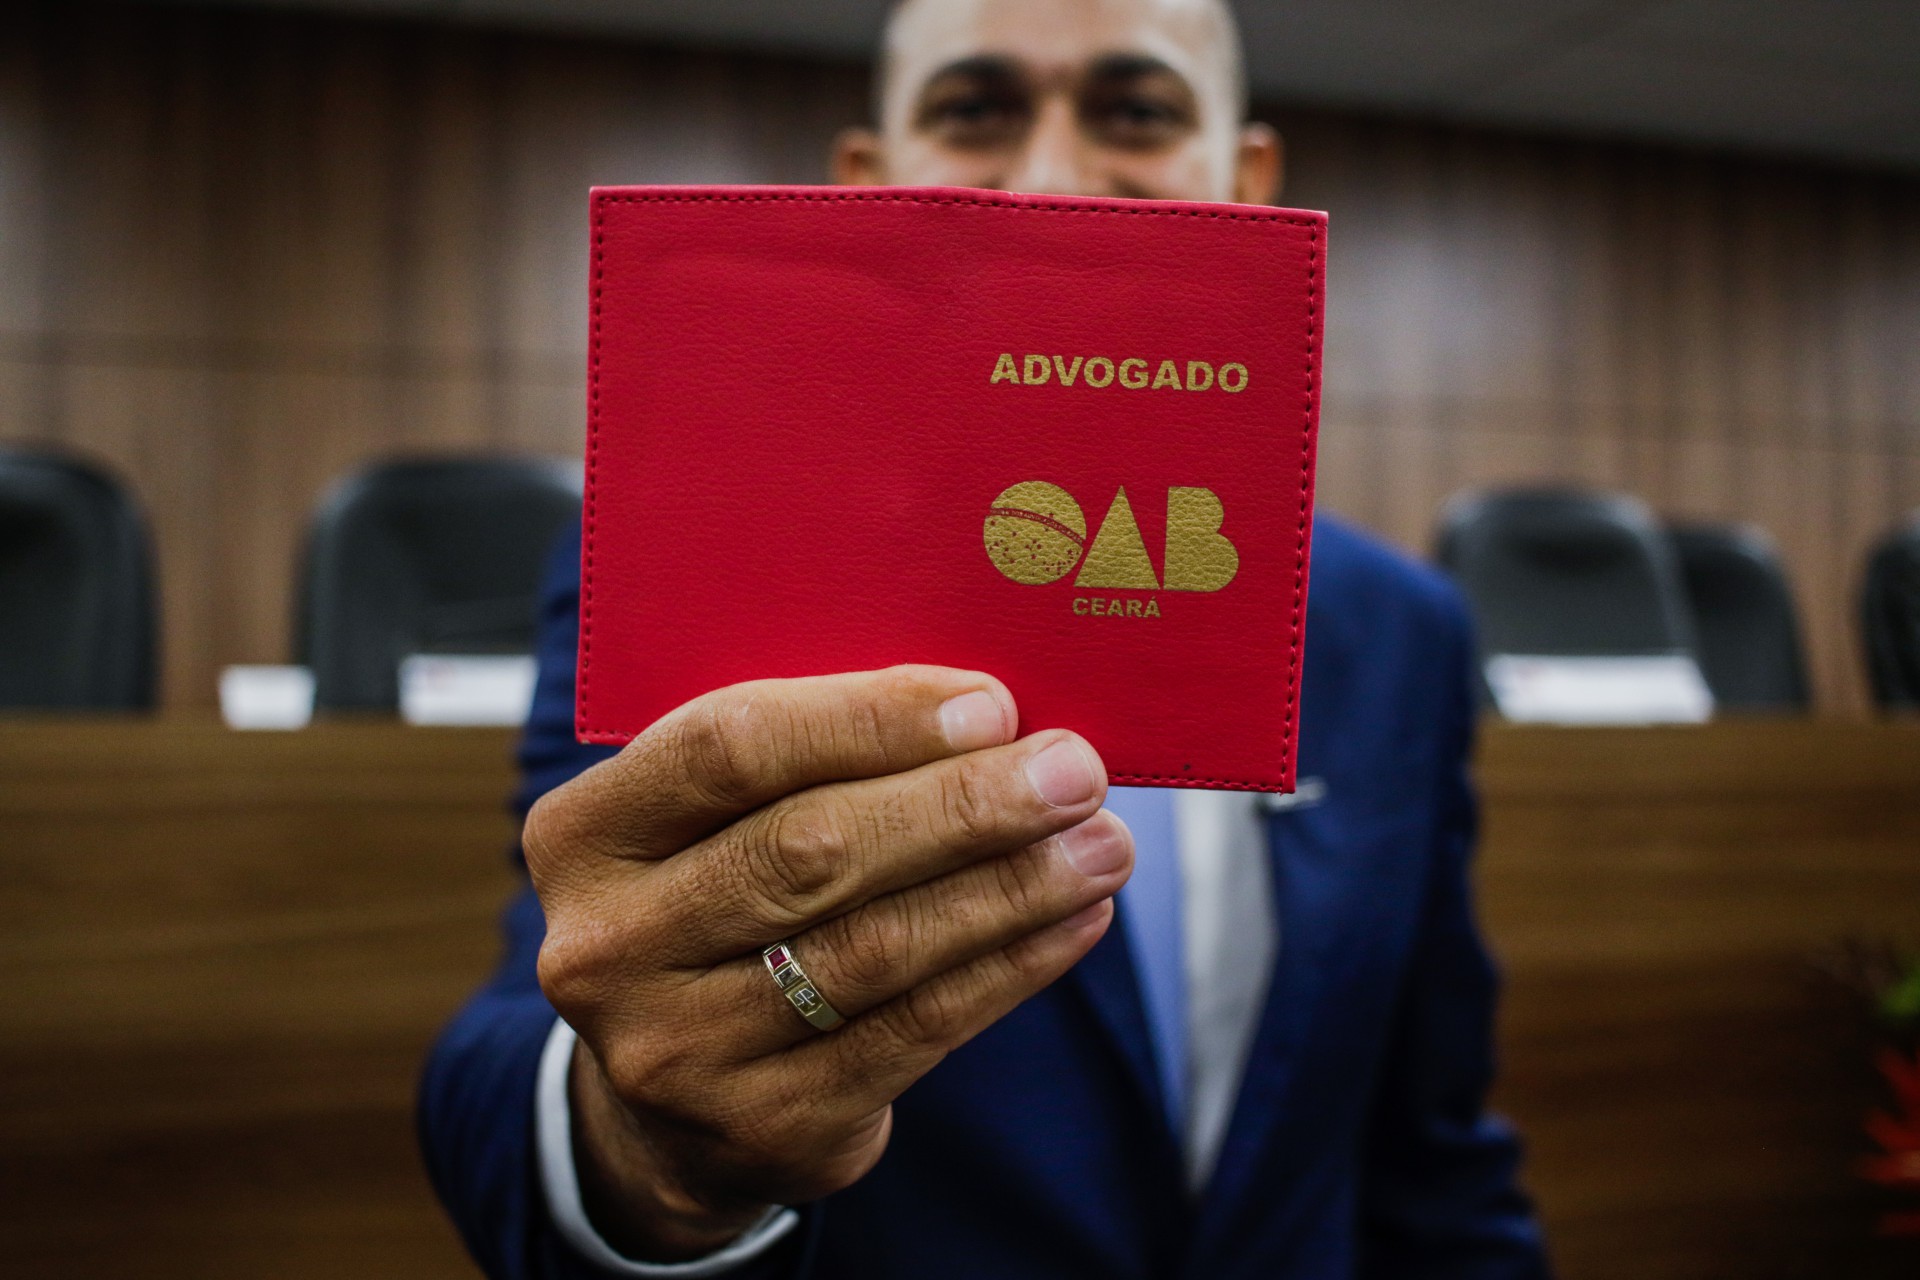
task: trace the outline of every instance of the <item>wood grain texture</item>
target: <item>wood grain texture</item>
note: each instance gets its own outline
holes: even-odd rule
[[[0,1101],[0,1255],[22,1280],[104,1274],[131,1280],[473,1276],[431,1198],[414,1147],[411,1092],[428,1040],[493,962],[495,914],[508,893],[507,733],[344,724],[293,735],[235,735],[206,723],[0,723]],[[1565,1280],[1912,1276],[1920,1257],[1871,1241],[1874,1198],[1851,1176],[1871,1091],[1861,1028],[1848,1002],[1819,977],[1822,954],[1847,937],[1920,939],[1920,726],[1756,723],[1673,731],[1493,729],[1483,744],[1486,833],[1479,871],[1484,920],[1507,975],[1499,1098],[1529,1141],[1528,1170]]]
[[[1920,727],[1751,721],[1692,731],[1494,729],[1486,734],[1480,771],[1487,815],[1479,874],[1483,922],[1506,970],[1500,1103],[1517,1118],[1529,1142],[1530,1170],[1565,1277],[1701,1277],[1912,1276],[1920,1252],[1873,1241],[1874,1199],[1852,1180],[1865,1110],[1879,1102],[1869,1075],[1869,1037],[1851,996],[1825,973],[1833,952],[1846,941],[1920,940]]]
[[[304,517],[330,481],[373,458],[412,450],[509,448],[576,455],[583,424],[586,188],[600,182],[821,181],[830,137],[867,111],[863,68],[434,27],[235,11],[27,3],[0,12],[0,441],[60,442],[106,459],[134,480],[159,535],[164,594],[163,698],[172,706],[211,706],[219,665],[288,656],[291,578]],[[1629,489],[1677,516],[1756,521],[1780,540],[1805,616],[1819,704],[1850,711],[1866,703],[1852,607],[1865,547],[1920,495],[1920,179],[1653,149],[1510,136],[1272,107],[1288,138],[1288,202],[1332,212],[1321,500],[1420,552],[1446,497],[1464,487],[1546,479]]]
[[[0,964],[12,977],[0,990],[0,1247],[9,1277],[472,1277],[474,1273],[425,1184],[410,1120],[414,1087],[429,1040],[494,959],[494,921],[510,890],[509,734],[404,730],[395,725],[334,726],[296,735],[235,736],[210,724],[70,723],[0,729]]]

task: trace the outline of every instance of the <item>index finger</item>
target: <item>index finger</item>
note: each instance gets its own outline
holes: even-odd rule
[[[667,856],[774,800],[813,786],[905,772],[940,759],[1008,742],[1014,738],[1018,719],[1011,695],[999,681],[983,673],[926,665],[905,665],[874,671],[816,677],[764,680],[730,686],[685,703],[639,735],[617,756],[582,774],[566,787],[569,824],[596,847],[613,856],[653,859]]]

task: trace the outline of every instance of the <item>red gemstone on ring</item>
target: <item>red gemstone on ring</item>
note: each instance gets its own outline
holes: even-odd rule
[[[785,947],[775,947],[768,954],[769,961],[773,967],[777,969],[790,963],[790,957]]]

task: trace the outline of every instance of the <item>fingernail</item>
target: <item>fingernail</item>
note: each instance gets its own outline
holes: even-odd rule
[[[954,697],[941,704],[939,714],[944,736],[955,751],[970,751],[1000,744],[1008,739],[1007,715],[1002,703],[990,691],[978,690]]]
[[[1076,871],[1089,879],[1102,877],[1119,870],[1125,863],[1130,842],[1124,824],[1103,813],[1057,837],[1059,850]]]
[[[1043,801],[1054,808],[1083,803],[1094,795],[1099,784],[1090,754],[1075,741],[1071,738],[1058,740],[1030,759],[1026,767],[1029,781]]]

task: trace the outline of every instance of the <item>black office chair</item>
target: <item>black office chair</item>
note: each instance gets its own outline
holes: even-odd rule
[[[129,495],[112,477],[90,464],[49,454],[0,449],[0,708],[12,710],[145,710],[154,702],[155,629],[151,559],[145,527]]]
[[[1862,614],[1871,686],[1877,703],[1885,709],[1920,709],[1920,512],[1878,544],[1869,557],[1862,599]]]
[[[1776,551],[1765,533],[1750,525],[1678,524],[1669,529],[1691,611],[1702,672],[1719,709],[1741,711],[1804,711],[1810,706],[1810,692],[1794,602]]]
[[[1663,531],[1642,502],[1627,496],[1559,489],[1522,489],[1458,496],[1443,513],[1436,558],[1458,579],[1473,606],[1483,654],[1581,656],[1694,654],[1696,646],[1677,560]]]
[[[315,670],[315,707],[325,710],[392,710],[398,705],[398,665],[412,653],[526,653],[534,646],[538,585],[546,556],[561,532],[580,518],[580,490],[575,466],[550,459],[486,457],[397,461],[374,467],[339,482],[319,506],[310,527],[296,629],[301,660]]]

